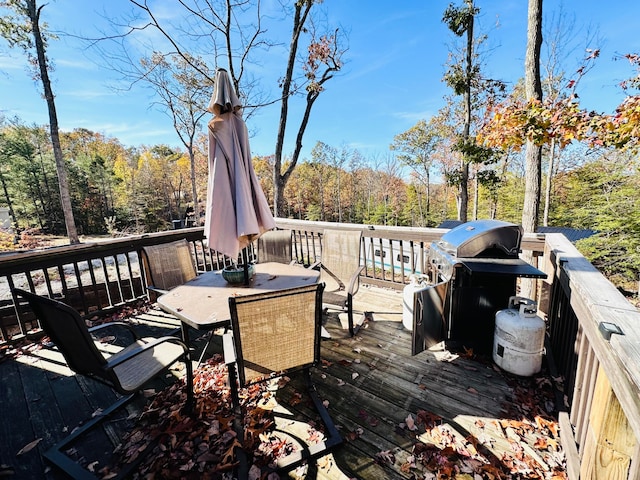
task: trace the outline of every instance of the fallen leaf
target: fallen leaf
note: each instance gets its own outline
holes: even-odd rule
[[[380,460],[385,463],[394,464],[395,462],[395,457],[394,453],[390,450],[384,450],[386,451],[381,451],[376,454],[376,459]]]
[[[98,339],[99,342],[102,343],[111,343],[115,341],[117,337],[113,336],[106,336]]]
[[[42,438],[38,438],[25,446],[17,452],[16,456],[19,456],[23,454],[28,452],[37,446],[42,440]]]
[[[102,415],[103,411],[101,408],[97,408],[92,414],[91,417],[93,418]]]
[[[408,430],[413,431],[417,430],[418,427],[416,426],[415,421],[412,415],[410,414],[406,417],[405,422],[405,424]]]

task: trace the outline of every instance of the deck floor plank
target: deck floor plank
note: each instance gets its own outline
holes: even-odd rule
[[[397,292],[367,286],[362,292],[361,300],[373,314],[373,320],[367,322],[353,339],[341,325],[337,313],[330,313],[325,325],[333,337],[321,343],[322,365],[311,372],[321,399],[328,401],[329,411],[345,440],[332,454],[325,467],[313,469],[312,477],[320,480],[371,479],[412,479],[418,471],[403,468],[418,441],[436,441],[420,430],[412,433],[403,425],[409,414],[415,418],[421,409],[441,419],[442,425],[458,438],[475,438],[487,457],[499,462],[502,454],[509,451],[511,444],[499,422],[513,412],[514,393],[504,374],[496,369],[485,357],[469,358],[452,354],[441,347],[410,356],[411,333],[402,326],[402,296]],[[72,423],[85,419],[98,407],[104,408],[114,401],[115,395],[105,386],[54,371],[42,373],[34,362],[29,368],[8,358],[0,363],[1,384],[0,393],[11,401],[0,404],[0,415],[11,420],[2,424],[1,462],[8,465],[20,465],[16,478],[59,479],[54,471],[43,474],[44,464],[37,453],[62,437],[62,427],[74,428]],[[278,400],[304,421],[314,425],[318,417],[308,404],[290,405],[293,395],[304,387],[293,375],[291,382],[278,392]],[[179,324],[161,311],[151,310],[136,317],[134,321],[156,333],[165,334]],[[47,440],[25,456],[15,457],[15,453],[41,432],[49,432]],[[102,439],[90,447],[96,453],[106,454],[113,448],[114,438],[109,441],[103,433]],[[52,368],[56,360],[43,350],[34,357],[43,366],[48,362]],[[222,353],[220,337],[215,335],[207,353]],[[115,421],[112,425],[115,437],[128,428],[126,422]],[[193,332],[194,348],[201,350],[206,338]],[[395,461],[389,462],[380,457],[384,451],[394,455]],[[36,408],[41,404],[56,404],[51,415],[48,408]],[[380,298],[371,301],[380,290]],[[133,411],[145,402],[132,406]],[[164,378],[156,388],[167,382]]]
[[[23,459],[33,458],[36,451],[44,453],[50,445],[56,442],[61,436],[61,425],[64,424],[60,410],[49,381],[48,372],[40,367],[40,360],[36,359],[32,362],[19,362],[18,366],[24,389],[24,400],[27,406],[29,418],[31,422],[34,440],[40,439],[36,449],[27,453]],[[38,456],[39,464],[35,461],[32,467],[34,472],[44,474],[46,467]]]
[[[12,469],[15,478],[43,478],[44,466],[36,448],[19,456],[18,453],[37,438],[34,431],[24,391],[20,365],[16,362],[10,360],[0,361],[0,399],[0,454],[0,464]]]

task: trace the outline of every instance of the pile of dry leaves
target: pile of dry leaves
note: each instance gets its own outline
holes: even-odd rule
[[[238,435],[234,426],[234,415],[227,380],[227,368],[218,354],[194,371],[194,393],[196,401],[194,412],[190,414],[185,413],[186,394],[183,382],[177,382],[156,395],[151,403],[143,412],[134,428],[115,451],[116,465],[102,469],[99,473],[103,480],[113,478],[122,466],[140,460],[134,478],[195,479],[231,479],[234,468],[238,465],[237,448],[248,454],[249,474],[251,479],[280,478],[267,467],[273,466],[275,460],[290,453],[294,448],[291,443],[278,437],[273,431],[274,417],[272,410],[260,407],[273,395],[264,384],[256,384],[240,391],[243,404],[244,420],[244,442]]]
[[[566,480],[565,458],[561,448],[557,421],[553,416],[555,395],[554,387],[546,374],[529,378],[510,376],[508,380],[513,392],[513,399],[504,405],[504,419],[485,422],[476,419],[473,431],[463,435],[460,426],[424,410],[408,415],[404,422],[397,426],[397,431],[414,439],[412,455],[402,460],[401,470],[417,479],[430,480],[453,478],[463,480],[505,480],[510,479]],[[382,451],[375,456],[381,464],[398,462],[393,451]],[[503,445],[495,449],[497,440]],[[504,451],[499,456],[495,451]]]

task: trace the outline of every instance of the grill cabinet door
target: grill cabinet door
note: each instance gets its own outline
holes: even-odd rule
[[[414,292],[413,318],[412,341],[412,355],[416,355],[444,340],[445,324],[445,318],[444,313],[447,289],[449,282],[442,282],[437,284],[427,286],[423,289],[418,290]]]

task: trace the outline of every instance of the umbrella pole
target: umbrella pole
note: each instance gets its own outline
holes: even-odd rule
[[[248,258],[247,247],[242,250],[243,263],[244,283],[245,287],[249,285],[249,275]]]

